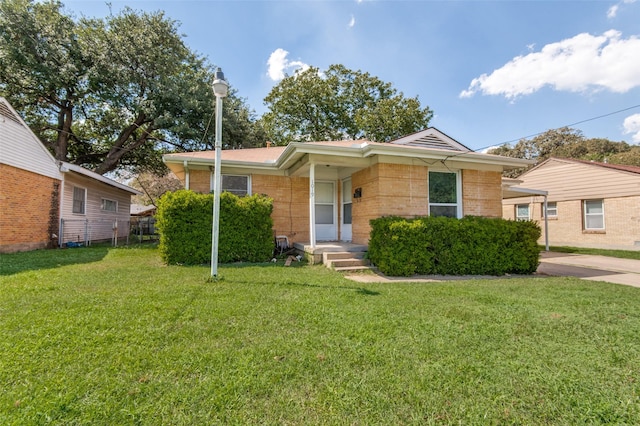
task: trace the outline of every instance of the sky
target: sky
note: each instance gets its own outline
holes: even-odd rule
[[[509,143],[566,125],[581,131],[585,137],[640,144],[640,0],[519,0],[461,0],[457,1],[413,0],[135,0],[124,1],[82,0],[63,0],[66,12],[75,15],[102,18],[127,6],[140,11],[164,11],[166,16],[176,21],[188,47],[221,68],[230,84],[259,117],[267,110],[262,100],[285,75],[293,75],[297,69],[313,66],[325,71],[333,63],[368,73],[390,83],[407,97],[416,97],[435,112],[430,124],[474,151]]]

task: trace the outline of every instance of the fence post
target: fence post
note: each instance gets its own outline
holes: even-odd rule
[[[85,218],[84,240],[85,247],[89,245],[89,235],[88,231],[89,227],[89,220]]]
[[[64,237],[64,219],[62,218],[60,218],[60,226],[58,240],[58,244],[59,248],[62,248]]]

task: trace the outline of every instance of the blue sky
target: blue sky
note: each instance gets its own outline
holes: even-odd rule
[[[588,136],[640,144],[640,0],[543,1],[451,1],[335,0],[331,1],[275,0],[206,0],[190,1],[110,0],[112,13],[117,13],[125,6],[147,11],[164,10],[167,16],[179,22],[187,45],[223,70],[229,82],[259,115],[265,112],[263,100],[282,75],[310,65],[324,69],[333,64],[342,64],[351,69],[366,72],[390,83],[407,97],[418,96],[422,105],[428,105],[436,113],[430,124],[474,150],[519,140],[550,129],[572,124]],[[63,1],[67,11],[77,16],[104,17],[110,12],[107,2],[101,0]]]

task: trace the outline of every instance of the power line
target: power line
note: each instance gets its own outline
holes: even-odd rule
[[[573,123],[540,132],[526,136],[495,144],[473,150],[475,152],[479,151],[496,146],[500,146],[517,142],[523,139],[528,139],[533,137],[538,136],[550,130],[557,130],[566,127],[571,127],[580,124],[592,121],[613,115],[627,111],[633,109],[640,107],[640,103],[636,105],[632,106],[612,112],[601,115],[583,120]]]

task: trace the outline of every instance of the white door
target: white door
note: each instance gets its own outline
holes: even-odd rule
[[[335,241],[337,238],[337,230],[335,202],[335,182],[321,182],[315,181],[315,218],[316,240],[321,241]]]
[[[351,178],[347,178],[342,181],[341,213],[341,241],[346,241],[350,242],[352,239],[352,187]]]

